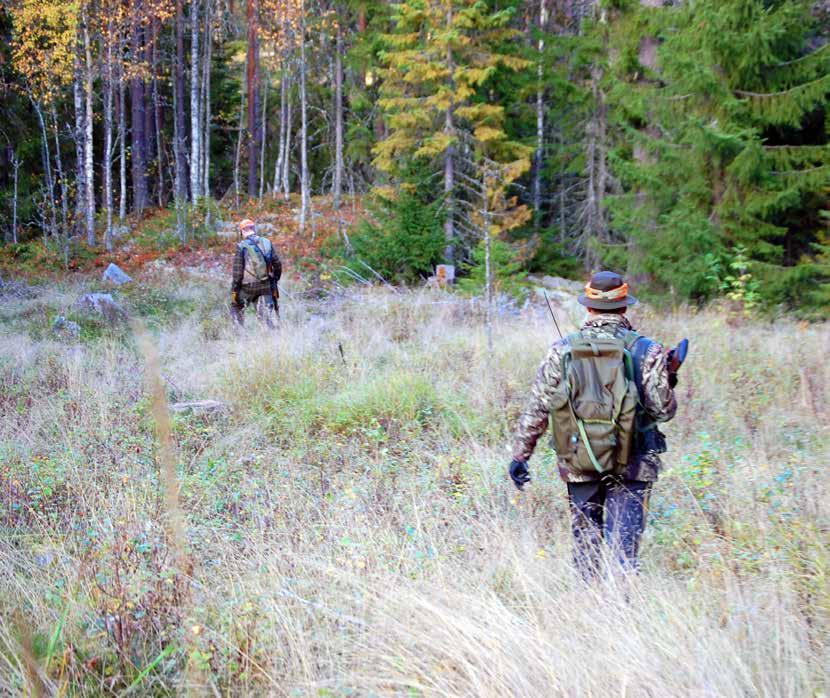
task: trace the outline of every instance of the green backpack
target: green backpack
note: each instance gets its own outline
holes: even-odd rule
[[[273,257],[273,248],[269,239],[252,235],[239,243],[245,257],[243,284],[247,284],[268,281]]]
[[[636,437],[636,417],[639,395],[634,362],[630,351],[641,337],[636,332],[628,332],[619,337],[594,338],[577,333],[568,337],[567,347],[562,357],[562,378],[555,392],[551,414],[554,445],[558,456],[573,474],[620,473],[628,463]]]

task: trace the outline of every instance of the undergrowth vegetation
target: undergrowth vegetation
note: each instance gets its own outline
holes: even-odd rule
[[[280,332],[269,334],[251,318],[239,337],[232,333],[218,289],[200,282],[145,281],[116,299],[147,324],[161,355],[160,373],[170,402],[213,398],[228,406],[219,414],[174,413],[172,425],[186,548],[178,552],[171,535],[145,362],[129,327],[83,326],[79,341],[61,342],[51,334],[51,319],[68,313],[80,289],[70,285],[39,289],[33,298],[0,301],[0,693],[53,692],[63,695],[151,694],[539,696],[546,695],[818,696],[828,689],[830,611],[828,382],[826,325],[762,324],[709,311],[635,315],[636,326],[670,344],[687,335],[694,348],[677,388],[681,409],[669,427],[666,469],[652,496],[640,577],[585,587],[571,567],[567,509],[550,448],[540,448],[530,465],[534,480],[520,495],[505,475],[512,426],[553,333],[544,307],[496,319],[494,351],[488,354],[483,316],[465,299],[446,293],[364,290],[307,301],[300,286],[287,288]]]

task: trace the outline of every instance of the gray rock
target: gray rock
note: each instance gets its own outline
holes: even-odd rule
[[[212,400],[202,400],[200,401],[191,401],[174,403],[169,407],[173,412],[179,414],[190,414],[198,416],[218,416],[228,414],[228,409],[226,404],[220,401]]]
[[[113,298],[110,294],[102,293],[88,293],[80,297],[75,304],[75,309],[81,312],[100,315],[111,325],[125,322],[128,318],[128,314]]]
[[[104,272],[102,279],[115,285],[120,285],[132,282],[134,280],[123,271],[120,267],[111,262]]]
[[[62,340],[75,341],[80,338],[81,328],[77,323],[68,320],[63,316],[58,316],[55,320],[52,327],[53,332]]]
[[[4,279],[0,276],[0,298],[5,297],[9,297],[17,299],[28,299],[33,298],[37,295],[34,289],[26,283],[12,279]]]
[[[35,555],[34,559],[36,564],[41,567],[47,567],[51,565],[55,560],[55,556],[54,552],[50,551],[45,551]]]
[[[127,236],[131,231],[130,227],[126,225],[115,225],[112,229],[112,237],[115,239],[119,239]]]
[[[554,276],[544,275],[546,276],[530,275],[527,277],[530,282],[543,287],[548,290],[561,291],[572,294],[580,294],[584,289],[584,284],[581,282]]]

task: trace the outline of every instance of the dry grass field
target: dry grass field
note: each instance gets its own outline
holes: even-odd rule
[[[155,375],[129,327],[113,327],[69,313],[80,325],[80,340],[59,340],[50,329],[56,314],[66,314],[82,289],[72,285],[36,289],[34,296],[0,299],[0,695],[551,696],[825,696],[830,688],[830,371],[828,326],[745,320],[716,311],[634,314],[637,327],[670,344],[688,335],[693,352],[681,375],[679,415],[668,427],[666,470],[653,493],[639,578],[586,586],[572,569],[566,502],[549,447],[540,448],[531,463],[533,482],[520,494],[507,479],[510,431],[554,331],[543,307],[496,318],[493,353],[488,355],[483,317],[468,301],[449,294],[369,289],[318,300],[289,287],[280,332],[270,335],[253,320],[237,338],[226,322],[222,284],[146,280],[115,297],[148,328],[168,402],[209,399],[224,402],[227,410],[209,415],[160,411],[149,386]],[[169,423],[171,450],[161,447]]]

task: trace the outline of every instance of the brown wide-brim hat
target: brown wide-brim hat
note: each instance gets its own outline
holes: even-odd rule
[[[607,271],[602,271],[593,275],[585,288],[585,293],[578,297],[578,302],[584,306],[596,310],[614,310],[634,305],[638,302],[636,298],[628,294],[628,286],[621,275]]]

